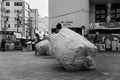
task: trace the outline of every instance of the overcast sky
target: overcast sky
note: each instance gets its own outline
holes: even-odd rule
[[[24,0],[29,3],[31,8],[36,9],[37,8],[39,12],[39,15],[42,16],[48,16],[48,0]]]

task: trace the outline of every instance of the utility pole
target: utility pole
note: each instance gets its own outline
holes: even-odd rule
[[[3,27],[4,31],[3,29],[5,37],[6,40],[6,36],[7,26],[7,22],[9,17],[6,16],[6,11],[4,8],[3,12],[5,15],[3,16],[2,14],[2,16],[4,19],[4,29]]]
[[[29,31],[30,39],[32,39],[32,17],[30,17],[29,20]]]
[[[17,14],[18,12],[17,17],[17,32],[19,32],[19,28],[21,24],[20,16],[20,12],[18,10]]]

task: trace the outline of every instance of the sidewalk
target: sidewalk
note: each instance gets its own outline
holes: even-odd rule
[[[98,53],[120,53],[120,51],[98,51]]]

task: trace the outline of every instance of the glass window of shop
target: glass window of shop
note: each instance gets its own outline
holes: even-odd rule
[[[96,9],[95,12],[95,21],[98,22],[106,22],[107,12],[107,8],[106,4],[100,4],[95,6],[97,7],[94,9]]]
[[[106,4],[97,4],[95,7],[95,22],[106,22],[107,12],[108,14],[107,9],[108,9]],[[113,3],[111,6],[111,8],[110,12],[111,18],[110,22],[120,22],[120,3]]]
[[[114,22],[120,22],[120,3],[118,4],[119,3],[115,4],[112,4],[111,9],[111,21]]]

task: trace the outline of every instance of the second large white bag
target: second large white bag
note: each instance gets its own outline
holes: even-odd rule
[[[35,45],[36,48],[38,53],[40,54],[38,55],[44,55],[49,54],[50,44],[49,40],[44,40],[42,41],[41,41]]]

